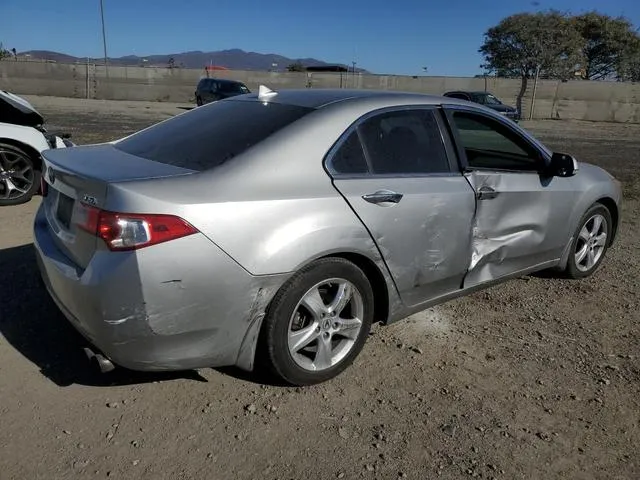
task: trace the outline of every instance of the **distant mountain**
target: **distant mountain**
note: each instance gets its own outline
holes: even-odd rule
[[[348,66],[341,64],[334,64],[311,58],[292,59],[278,54],[265,54],[254,52],[248,52],[238,49],[207,52],[195,51],[171,54],[153,55],[142,57],[131,55],[115,58],[109,58],[109,64],[114,65],[134,66],[141,65],[168,66],[172,57],[175,67],[200,69],[208,65],[215,65],[237,70],[270,70],[276,68],[280,70],[286,70],[287,66],[294,63],[300,63],[306,67],[311,66],[324,66],[333,65]],[[43,50],[32,50],[20,53],[17,55],[64,63],[86,62],[87,59],[56,52]],[[89,61],[97,63],[103,63],[104,58],[90,58]],[[356,67],[356,71],[365,72],[365,70]],[[277,63],[277,67],[272,66]]]

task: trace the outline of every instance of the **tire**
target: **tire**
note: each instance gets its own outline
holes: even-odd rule
[[[196,105],[198,106],[202,106],[203,104],[201,97],[197,96],[196,99]]]
[[[28,202],[37,193],[40,186],[40,181],[41,173],[34,158],[20,148],[8,144],[0,143],[0,206],[6,206],[22,204]]]
[[[564,272],[567,277],[573,279],[585,278],[593,274],[601,264],[609,247],[613,224],[611,214],[604,205],[597,203],[590,207],[581,219],[575,233],[566,267]]]
[[[374,303],[371,285],[363,271],[351,262],[340,258],[325,258],[312,263],[293,275],[277,293],[268,308],[261,332],[259,350],[261,364],[273,375],[291,385],[303,386],[321,383],[337,376],[351,364],[363,348],[369,333],[374,313]],[[347,292],[342,302],[338,302],[339,294]]]

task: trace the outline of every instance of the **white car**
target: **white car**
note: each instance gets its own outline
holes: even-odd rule
[[[75,145],[66,136],[48,133],[43,126],[44,122],[43,118],[27,100],[5,91],[0,90],[0,206],[15,205],[27,202],[40,191],[40,182],[42,163],[41,153],[45,150],[71,147]]]

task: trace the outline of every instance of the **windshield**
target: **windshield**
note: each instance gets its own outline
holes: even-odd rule
[[[219,91],[227,93],[248,93],[247,87],[242,84],[233,82],[219,82]]]
[[[474,97],[474,101],[481,104],[488,105],[502,105],[502,102],[498,98],[491,94],[487,93],[478,93],[473,95]]]
[[[177,116],[139,132],[116,143],[115,147],[127,153],[158,162],[197,171],[208,170],[228,161],[314,110],[299,106],[249,101],[224,100],[207,105]]]

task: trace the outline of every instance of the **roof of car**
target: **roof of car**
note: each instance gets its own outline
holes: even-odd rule
[[[453,91],[449,91],[445,93],[445,95],[449,94],[460,93],[470,94],[474,95],[478,95],[491,94],[490,92],[484,91],[478,91],[460,90],[457,90]]]
[[[224,83],[228,83],[239,84],[244,85],[243,82],[237,81],[238,80],[225,79],[208,77],[200,78],[200,82],[205,81],[214,81]]]
[[[403,102],[412,101],[421,104],[428,104],[437,105],[443,102],[443,97],[418,93],[361,89],[360,90],[342,89],[310,89],[291,89],[277,90],[275,95],[268,98],[270,102],[294,105],[310,108],[320,108],[340,102],[363,100],[373,100],[378,99],[382,101],[398,101]],[[241,96],[248,100],[255,100],[259,98],[258,93],[253,93]],[[446,99],[446,103],[451,103],[456,102],[456,99]],[[236,98],[237,101],[242,98]]]

